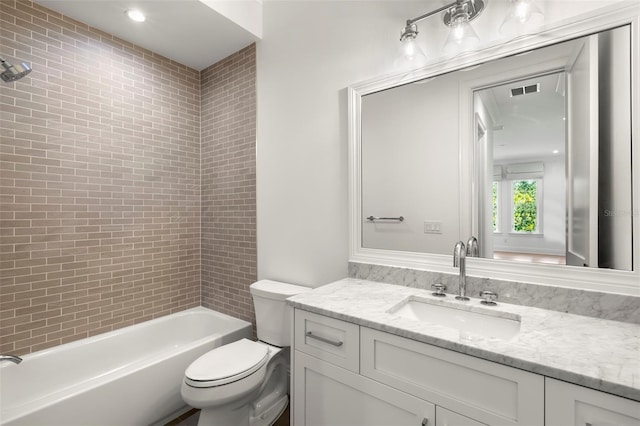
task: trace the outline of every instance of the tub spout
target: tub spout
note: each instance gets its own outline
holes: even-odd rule
[[[0,355],[0,361],[8,361],[18,364],[22,362],[22,358],[18,356],[14,355]]]

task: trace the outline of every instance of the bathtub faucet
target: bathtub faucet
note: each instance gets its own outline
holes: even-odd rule
[[[14,355],[0,355],[0,361],[10,361],[16,364],[18,364],[22,362],[22,358],[18,356]]]

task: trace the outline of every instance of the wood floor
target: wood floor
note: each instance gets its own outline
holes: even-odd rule
[[[197,426],[200,410],[193,409],[191,410],[168,423],[164,426]],[[289,405],[285,410],[278,420],[275,422],[273,426],[289,426],[290,422]]]
[[[494,259],[499,260],[506,260],[530,263],[555,264],[556,265],[566,265],[566,256],[560,256],[552,255],[529,253],[520,253],[510,252],[494,251]]]

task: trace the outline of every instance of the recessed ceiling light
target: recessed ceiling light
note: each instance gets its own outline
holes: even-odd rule
[[[136,22],[144,22],[146,19],[145,15],[139,10],[135,9],[131,9],[126,11],[127,16],[132,20]]]
[[[559,152],[559,150],[553,150],[553,152],[552,150],[553,154],[558,154]]]

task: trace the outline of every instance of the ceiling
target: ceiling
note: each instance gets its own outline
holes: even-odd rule
[[[258,40],[258,37],[199,0],[34,0],[36,3],[65,15],[197,70],[201,70]],[[125,11],[134,8],[143,11],[147,18],[145,22],[137,23],[127,18]]]
[[[494,150],[494,159],[498,161],[513,161],[534,158],[542,158],[554,155],[564,156],[565,147],[565,120],[564,71],[547,75],[509,83],[485,89],[478,92],[491,112],[496,125],[493,132]],[[511,97],[510,89],[539,84],[539,92],[532,93]]]

